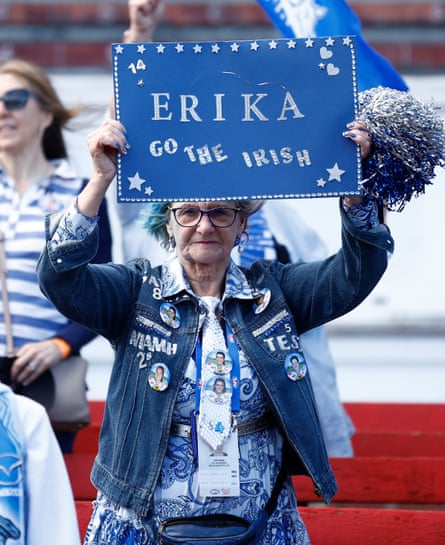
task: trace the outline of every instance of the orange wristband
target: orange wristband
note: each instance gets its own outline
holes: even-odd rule
[[[72,350],[71,345],[65,340],[61,338],[57,337],[52,339],[59,349],[62,355],[62,358],[65,359],[71,354]]]

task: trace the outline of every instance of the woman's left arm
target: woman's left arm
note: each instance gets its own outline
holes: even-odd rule
[[[287,265],[273,264],[271,267],[282,288],[285,298],[292,310],[299,334],[307,331],[348,313],[360,304],[373,290],[386,270],[388,262],[388,253],[393,251],[394,242],[387,226],[380,223],[369,229],[363,229],[354,225],[340,203],[340,210],[342,221],[342,247],[337,253],[322,261],[308,263]]]
[[[301,333],[330,321],[350,311],[362,302],[376,286],[387,267],[388,252],[393,252],[394,242],[387,226],[380,222],[377,203],[370,197],[354,197],[341,198],[340,209],[342,220],[342,247],[338,253],[321,262],[284,267],[280,279],[286,298],[294,312],[298,330]],[[371,149],[371,138],[363,122],[354,121],[348,125],[348,129],[343,135],[360,146],[362,157],[366,157]]]

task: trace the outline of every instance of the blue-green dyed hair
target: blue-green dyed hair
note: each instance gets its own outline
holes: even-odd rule
[[[164,248],[167,244],[169,236],[166,227],[168,220],[170,203],[150,203],[145,207],[141,213],[141,217],[144,229],[157,240],[159,241]]]
[[[171,204],[169,201],[162,203],[150,203],[144,208],[140,215],[143,227],[149,234],[159,241],[162,247],[167,248],[169,244],[169,235],[166,226],[168,222],[170,212],[169,208]],[[241,217],[249,217],[261,208],[265,202],[264,200],[235,200],[226,202],[235,204],[240,209],[239,213]]]

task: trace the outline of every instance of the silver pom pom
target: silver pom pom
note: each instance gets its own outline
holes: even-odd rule
[[[387,209],[401,211],[413,195],[417,196],[425,192],[425,186],[432,183],[436,166],[445,166],[445,139],[444,124],[433,104],[426,105],[407,92],[381,87],[378,87],[359,93],[359,119],[366,124],[372,138],[372,152],[364,161],[363,166],[364,179],[361,184],[365,193],[374,197]]]

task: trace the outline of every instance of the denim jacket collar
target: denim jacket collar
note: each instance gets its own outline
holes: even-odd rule
[[[196,297],[184,273],[178,257],[176,257],[162,266],[162,295],[167,298],[178,294],[182,291],[185,291],[194,297]],[[225,289],[222,300],[229,298],[234,298],[248,300],[254,299],[254,294],[242,270],[231,260],[227,269]]]

